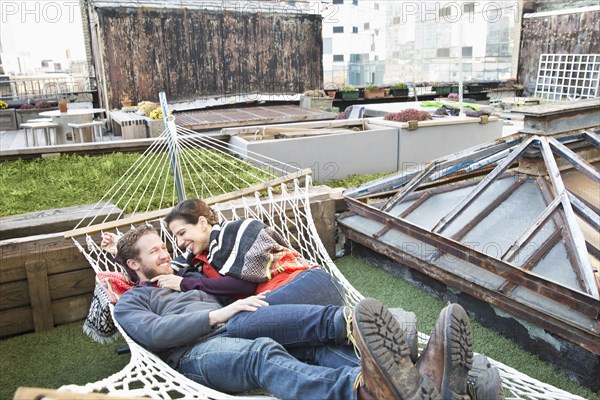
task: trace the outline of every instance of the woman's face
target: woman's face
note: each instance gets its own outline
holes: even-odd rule
[[[211,227],[208,223],[205,217],[200,216],[196,224],[192,224],[188,223],[182,219],[175,219],[169,224],[169,228],[176,238],[178,247],[182,249],[186,249],[197,255],[207,250],[208,248]]]

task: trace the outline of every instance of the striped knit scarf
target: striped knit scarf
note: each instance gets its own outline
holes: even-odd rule
[[[208,255],[208,263],[222,275],[226,275],[253,282],[264,282],[269,280],[277,274],[285,271],[289,272],[300,270],[310,269],[312,266],[297,253],[278,232],[255,219],[243,219],[214,225],[211,231]]]

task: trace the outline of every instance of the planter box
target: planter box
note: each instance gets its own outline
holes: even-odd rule
[[[348,92],[340,92],[343,100],[355,100],[359,98],[359,92],[357,89],[356,91]]]
[[[145,135],[149,138],[154,138],[158,137],[164,132],[165,128],[164,121],[161,119],[158,120],[152,119],[148,117],[144,117],[147,129],[147,135]]]
[[[300,107],[321,110],[331,110],[333,105],[333,98],[327,97],[313,97],[302,95],[300,99]]]
[[[26,123],[28,120],[40,118],[39,113],[49,111],[58,110],[58,107],[52,107],[48,108],[44,108],[21,110],[19,109],[15,110],[16,115],[17,125],[20,128],[21,123]]]
[[[385,96],[385,90],[386,89],[382,88],[380,89],[364,90],[364,97],[365,99],[369,99],[384,98]]]
[[[344,178],[348,175],[397,171],[397,152],[398,136],[397,129],[393,127],[375,127],[365,120],[333,120],[327,121],[223,129],[222,134],[230,136],[229,142],[231,151],[246,159],[250,153],[252,158],[285,170],[286,165],[274,165],[274,159],[301,168],[312,168],[315,181],[324,182]],[[254,140],[256,130],[265,132],[263,139]],[[368,157],[364,152],[368,148]],[[354,132],[352,128],[361,130]]]
[[[502,134],[502,122],[498,117],[490,116],[487,124],[481,124],[479,118],[461,117],[450,117],[418,122],[417,129],[409,131],[409,124],[400,122],[388,121],[381,119],[372,120],[372,124],[398,128],[399,136],[398,146],[399,162],[399,170],[406,171],[414,170],[425,163],[474,146],[500,138]]]
[[[405,89],[391,89],[391,92],[394,97],[407,97],[409,92],[409,89],[407,88]]]
[[[0,130],[17,130],[17,123],[16,118],[15,109],[0,109]]]

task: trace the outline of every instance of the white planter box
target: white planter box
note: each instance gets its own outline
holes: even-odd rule
[[[408,130],[408,123],[389,121],[377,118],[372,120],[372,124],[397,128],[399,133],[398,149],[399,161],[399,170],[406,171],[412,171],[428,162],[474,146],[500,138],[502,134],[502,122],[498,117],[490,116],[485,124],[480,123],[480,118],[461,117],[449,117],[419,122],[417,130]]]
[[[367,120],[335,120],[314,122],[223,129],[222,134],[230,135],[229,146],[231,151],[245,158],[257,159],[277,168],[286,168],[282,164],[274,161],[272,159],[300,168],[312,168],[314,181],[324,182],[340,179],[355,174],[360,174],[397,171],[398,130],[394,127],[372,126]],[[266,133],[261,139],[260,134],[253,136],[257,131],[262,132]],[[352,127],[359,127],[361,131],[353,131]],[[278,135],[288,135],[288,137],[274,138]],[[293,171],[283,171],[288,173]]]

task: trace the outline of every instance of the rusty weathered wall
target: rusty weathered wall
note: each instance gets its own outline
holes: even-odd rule
[[[600,17],[600,11],[589,12],[568,14],[524,19],[522,34],[518,76],[518,80],[534,90],[537,77],[540,55],[545,53],[568,54],[600,54],[600,32],[597,28]]]
[[[169,100],[186,100],[246,93],[297,93],[322,86],[322,53],[321,16],[315,15],[268,13],[246,13],[227,11],[134,8],[116,7],[97,9],[108,95],[110,107],[120,107],[120,100],[125,92],[135,101],[157,100],[159,91],[165,91]]]

